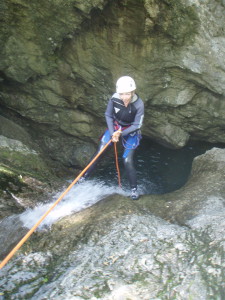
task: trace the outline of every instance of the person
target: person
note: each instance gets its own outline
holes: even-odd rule
[[[139,199],[139,194],[137,188],[137,179],[136,170],[134,164],[134,154],[139,144],[141,137],[140,129],[142,125],[144,116],[144,104],[140,97],[136,93],[136,84],[133,78],[129,76],[121,76],[116,83],[116,93],[114,93],[108,103],[105,113],[105,117],[108,128],[104,133],[102,137],[98,148],[93,157],[112,139],[112,142],[118,142],[121,138],[124,149],[123,156],[123,161],[127,177],[130,185],[131,191],[130,197],[133,201]],[[83,180],[88,177],[97,164],[98,158],[93,165],[87,170],[82,179]]]

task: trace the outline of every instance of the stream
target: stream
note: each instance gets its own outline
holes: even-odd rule
[[[137,175],[139,179],[139,191],[141,195],[148,194],[162,194],[174,191],[184,185],[190,173],[192,162],[195,156],[202,154],[213,146],[208,143],[193,142],[181,149],[175,150],[168,149],[147,139],[143,139],[141,144],[137,151],[135,160],[136,160]],[[121,154],[119,159],[122,179],[122,189],[118,187],[117,177],[114,159],[106,156],[103,158],[104,162],[103,166],[97,166],[96,171],[91,178],[80,184],[76,184],[56,207],[54,213],[50,213],[47,217],[41,224],[39,229],[45,228],[63,217],[82,210],[94,204],[109,195],[116,193],[129,197],[129,186],[123,168]],[[61,194],[61,192],[54,196],[49,203],[39,205],[34,209],[29,209],[20,215],[20,219],[26,228],[31,228],[58,198]],[[72,182],[69,180],[68,185]]]
[[[166,148],[148,139],[143,138],[139,147],[136,153],[135,161],[136,165],[138,180],[138,188],[141,195],[148,194],[162,194],[174,191],[184,185],[187,180],[190,173],[192,161],[197,156],[212,148],[212,144],[196,142],[192,142],[181,149],[175,150]],[[62,200],[39,226],[39,230],[47,227],[63,217],[82,210],[94,204],[109,195],[116,193],[129,197],[129,185],[126,178],[121,157],[121,150],[119,147],[119,160],[122,182],[122,190],[118,185],[114,158],[112,148],[110,153],[105,155],[93,174],[88,180],[80,184],[76,184],[66,195]],[[2,230],[6,225],[11,236],[11,230],[16,230],[15,223],[22,224],[27,228],[31,228],[52,205],[56,201],[63,191],[54,195],[52,199],[43,199],[45,203],[38,204],[34,209],[28,209],[21,214],[8,217],[0,222],[0,245],[7,240],[5,233],[1,234]],[[73,179],[67,181],[69,185]]]

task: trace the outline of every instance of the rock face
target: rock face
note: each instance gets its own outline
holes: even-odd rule
[[[3,115],[21,125],[38,142],[46,156],[59,162],[66,167],[75,167],[84,165],[94,148],[99,136],[105,127],[104,112],[108,98],[113,93],[116,79],[121,75],[128,74],[134,77],[137,83],[139,94],[145,103],[146,112],[143,133],[165,145],[175,148],[183,147],[189,139],[198,139],[213,142],[224,142],[225,110],[225,51],[225,36],[224,32],[225,16],[224,1],[175,0],[169,1],[142,0],[114,1],[107,0],[87,1],[42,1],[6,0],[1,4],[1,27],[0,31],[1,45],[0,53],[1,87],[1,110]]]
[[[20,212],[28,207],[33,207],[37,199],[40,199],[44,194],[48,194],[52,189],[54,185],[54,182],[58,182],[58,178],[53,173],[43,157],[40,147],[22,127],[6,118],[0,116],[0,121],[1,125],[0,130],[0,197],[0,219],[12,213]]]
[[[163,299],[223,299],[225,290],[223,270],[225,266],[224,255],[225,248],[224,235],[225,208],[224,203],[225,150],[216,148],[195,159],[191,177],[185,186],[179,190],[169,194],[153,196],[144,196],[138,201],[132,201],[120,195],[114,195],[103,200],[89,208],[59,221],[48,230],[36,233],[31,238],[24,246],[21,253],[15,257],[0,271],[0,292],[5,298],[22,299],[92,299],[116,300],[123,299]]]

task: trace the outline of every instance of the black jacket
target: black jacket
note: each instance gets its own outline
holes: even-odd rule
[[[107,107],[105,114],[107,124],[111,135],[113,134],[114,130],[114,121],[117,121],[119,125],[123,127],[130,126],[122,131],[122,136],[124,136],[139,129],[142,125],[143,120],[144,116],[144,105],[142,100],[135,94],[132,99],[128,106],[126,108],[122,100],[120,99],[119,94],[115,93],[109,101]]]

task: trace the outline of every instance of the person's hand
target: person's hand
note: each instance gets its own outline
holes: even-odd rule
[[[114,142],[118,142],[121,134],[121,130],[118,130],[114,132],[112,136],[112,141]]]

